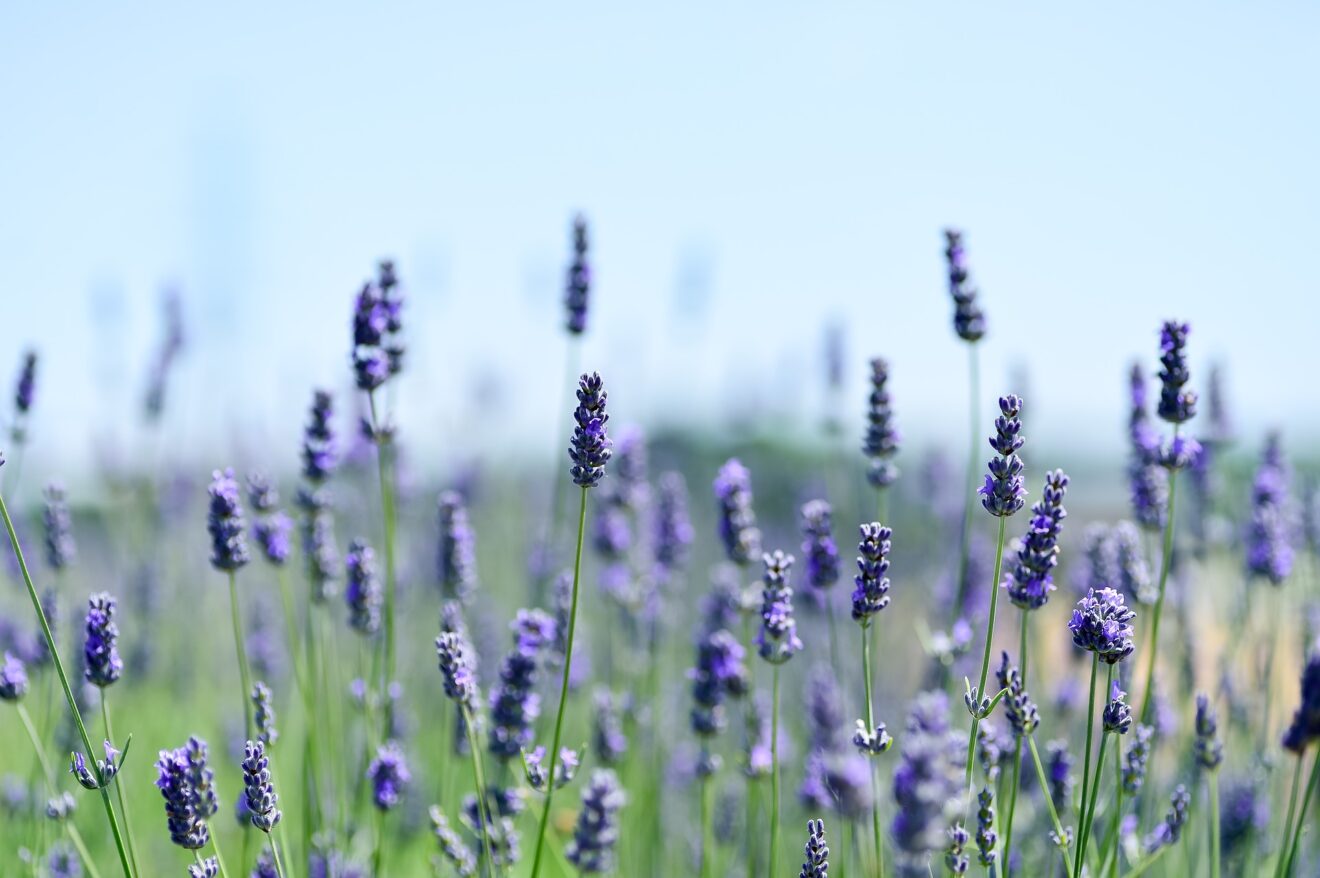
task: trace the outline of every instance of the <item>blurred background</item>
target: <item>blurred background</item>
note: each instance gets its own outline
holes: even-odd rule
[[[275,449],[290,468],[312,385],[347,390],[350,299],[383,255],[395,258],[406,289],[409,356],[395,410],[420,467],[436,470],[458,457],[530,454],[545,462],[564,393],[563,280],[575,211],[591,221],[592,317],[582,362],[607,374],[619,419],[721,431],[733,424],[809,443],[826,412],[824,345],[830,326],[842,329],[846,436],[860,436],[868,356],[885,354],[906,448],[965,435],[964,351],[951,332],[940,229],[961,226],[991,328],[982,352],[985,395],[1014,390],[1026,396],[1034,441],[1080,455],[1122,458],[1126,365],[1140,355],[1153,373],[1159,320],[1191,320],[1194,375],[1223,361],[1235,420],[1253,448],[1266,427],[1282,426],[1295,454],[1320,425],[1297,379],[1320,365],[1312,336],[1320,311],[1309,253],[1320,229],[1320,127],[1312,106],[1320,59],[1311,49],[1320,14],[1314,4],[1116,3],[1103,9],[935,4],[675,4],[658,9],[589,2],[556,9],[530,4],[229,4],[211,11],[168,4],[9,7],[0,16],[0,94],[8,129],[0,171],[0,380],[8,389],[28,345],[42,353],[30,487],[54,472],[73,483],[109,459],[143,453],[137,430],[150,367],[165,331],[161,299],[177,290],[186,337],[165,410],[173,456],[210,468],[236,448]]]

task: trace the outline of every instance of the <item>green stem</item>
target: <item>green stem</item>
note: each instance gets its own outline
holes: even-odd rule
[[[268,833],[268,837],[274,862],[277,878],[284,878],[284,871],[277,843],[274,835]],[[378,871],[374,874],[383,874]]]
[[[778,756],[779,696],[779,664],[774,664],[772,672],[772,713],[771,717],[772,795],[771,811],[772,815],[769,848],[769,876],[778,876],[778,855],[780,824],[780,768]]]
[[[951,609],[951,617],[956,619],[965,603],[970,585],[967,577],[968,571],[973,514],[976,495],[976,475],[979,465],[978,451],[981,447],[979,433],[979,366],[977,345],[971,342],[968,346],[969,362],[969,415],[970,437],[966,484],[964,516],[962,526],[962,536],[958,572],[957,597]]]
[[[1320,755],[1314,761],[1300,810],[1293,828],[1293,837],[1290,845],[1284,870],[1282,874],[1284,878],[1291,876],[1295,861],[1301,836],[1306,823],[1306,817],[1310,802],[1320,781]]]
[[[396,577],[395,547],[396,515],[394,488],[392,447],[390,439],[383,432],[379,423],[374,393],[368,394],[372,421],[377,437],[377,448],[378,474],[381,494],[384,537],[385,572],[384,615],[384,659],[383,678],[379,681],[381,694],[387,693],[390,682],[394,679],[396,667],[396,637],[395,633]],[[388,737],[390,706],[387,702],[381,715],[385,724],[381,737]]]
[[[221,878],[228,878],[228,874],[224,859],[221,852],[218,841],[214,830],[210,835],[210,840],[215,854]]]
[[[1082,836],[1082,842],[1079,852],[1084,862],[1090,841],[1095,820],[1095,814],[1099,788],[1106,752],[1107,743],[1111,735],[1107,732],[1103,732],[1102,735],[1094,773]]]
[[[713,839],[714,835],[711,817],[710,796],[711,788],[709,776],[703,775],[700,781],[700,813],[702,837],[701,853],[699,867],[700,878],[708,878],[712,864]]]
[[[475,723],[467,705],[457,704],[462,713],[471,759],[478,803],[478,817],[483,845],[486,853],[488,868],[491,875],[496,873],[494,850],[491,844],[489,834],[489,804],[480,749],[476,740],[474,731]]]
[[[1127,873],[1126,878],[1137,878],[1153,866],[1172,845],[1164,845],[1137,865],[1131,872]]]
[[[1071,878],[1074,874],[1071,864],[1067,855],[1066,836],[1050,793],[1050,787],[1033,735],[1028,734],[1026,738],[1032,757],[1040,789],[1057,836],[1063,845],[1062,854],[1062,861],[1067,877]]]
[[[246,738],[250,740],[254,740],[253,719],[249,706],[251,687],[251,678],[243,632],[240,602],[236,581],[236,571],[230,570],[228,574],[231,614],[237,661],[241,680],[241,706]]]
[[[1220,827],[1219,823],[1220,815],[1217,771],[1211,770],[1208,777],[1210,800],[1210,813],[1209,817],[1211,874],[1211,878],[1220,878],[1221,871],[1220,854]]]
[[[1282,873],[1286,857],[1284,852],[1288,845],[1295,813],[1305,753],[1305,747],[1297,756],[1292,778],[1288,809],[1283,831],[1280,847],[1280,854],[1276,864],[1274,872],[1275,878]]]
[[[112,782],[115,788],[120,811],[124,824],[124,831],[127,841],[131,862],[135,871],[139,870],[135,841],[129,811],[127,807],[118,772]],[[115,740],[112,727],[108,702],[108,691],[105,687],[100,690],[101,709],[105,732],[105,737],[113,744]]]
[[[975,691],[978,702],[975,706],[979,714],[979,700],[984,698],[994,634],[1000,580],[1007,518],[1000,515],[992,585],[991,598],[983,658],[978,685]],[[969,739],[966,772],[966,784],[968,791],[969,803],[972,793],[975,746],[980,719],[978,715],[973,715]]]
[[[1123,786],[1123,758],[1122,737],[1116,737],[1114,758],[1116,790],[1116,801],[1107,836],[1101,855],[1101,873],[1116,875],[1119,849],[1118,838],[1120,830],[1124,791]]]
[[[373,855],[373,868],[371,873],[374,877],[386,874],[382,871],[384,845],[384,811],[376,808],[375,833],[376,837]]]
[[[1010,872],[1010,858],[1015,808],[1020,779],[1020,773],[1022,758],[1022,740],[1018,737],[1014,737],[1014,756],[1005,825],[1005,836],[1003,850],[1003,878],[1009,878]]]
[[[1079,812],[1080,822],[1078,828],[1078,845],[1074,860],[1074,874],[1081,874],[1082,861],[1087,835],[1085,820],[1088,800],[1095,711],[1095,690],[1099,661],[1098,655],[1094,655],[1090,677],[1084,761],[1083,786]]]
[[[1151,638],[1148,664],[1142,703],[1138,716],[1141,723],[1149,723],[1155,668],[1159,644],[1159,632],[1168,576],[1170,571],[1173,548],[1173,538],[1175,517],[1176,469],[1170,469],[1168,481],[1168,507],[1163,539],[1160,576],[1157,596],[1151,628]],[[1177,438],[1178,428],[1175,424],[1174,438]]]
[[[2,494],[0,494],[0,512],[26,587],[66,698],[94,773],[100,782],[100,773],[96,766],[95,753],[73,693],[46,616],[34,585]],[[102,785],[100,791],[103,804],[113,835],[125,878],[133,878],[134,874],[107,789]]]
[[[537,878],[542,860],[546,832],[549,822],[554,791],[554,782],[566,705],[568,700],[569,680],[575,633],[581,574],[583,542],[584,538],[588,488],[584,486],[581,491],[570,610],[559,701],[550,754],[546,793],[542,816],[538,830],[537,844],[530,878]]]
[[[878,872],[882,877],[884,873],[880,816],[880,804],[879,785],[876,766],[873,758],[868,758],[868,770],[873,794],[872,817],[875,861],[878,865]],[[863,672],[868,734],[874,729],[873,695],[870,650],[870,634],[871,628],[869,624],[861,626]]]
[[[560,534],[561,513],[563,504],[562,488],[564,484],[562,477],[561,464],[563,451],[557,439],[571,434],[572,412],[578,378],[578,367],[580,359],[580,347],[577,336],[570,336],[565,353],[565,368],[564,385],[566,396],[560,406],[560,425],[556,435],[551,498],[549,535],[542,549],[548,560],[547,566],[550,579],[558,575],[558,549]],[[542,603],[545,575],[536,585],[538,603]]]
[[[57,792],[54,773],[49,763],[29,713],[21,702],[15,702],[18,714],[36,754],[43,778],[50,795],[54,796]],[[74,846],[92,878],[100,878],[99,872],[93,862],[82,838],[76,827],[70,822],[66,821],[65,828]]]

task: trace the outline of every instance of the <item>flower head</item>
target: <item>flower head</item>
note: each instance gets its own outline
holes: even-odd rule
[[[826,843],[824,825],[820,818],[807,821],[808,837],[805,847],[805,861],[798,878],[828,878],[829,862],[828,864],[829,849]]]
[[[22,698],[28,690],[29,682],[23,662],[6,650],[3,655],[3,660],[0,664],[0,700],[14,702]]]
[[[571,335],[581,335],[586,329],[588,313],[588,300],[591,283],[591,271],[587,256],[589,244],[586,218],[580,214],[573,220],[573,256],[567,271],[567,277],[565,291],[566,327]]]
[[[432,805],[428,812],[432,825],[432,829],[443,857],[450,865],[459,878],[472,878],[477,875],[477,858],[471,849],[451,826],[448,820],[438,805]]]
[[[114,621],[117,605],[115,599],[107,593],[101,592],[89,597],[85,628],[85,676],[88,681],[100,688],[105,688],[119,679],[123,669],[123,663],[117,649],[118,627]]]
[[[1188,324],[1175,321],[1165,321],[1160,332],[1161,392],[1157,411],[1160,418],[1170,423],[1180,424],[1190,420],[1194,416],[1197,397],[1195,393],[1185,387],[1191,377],[1186,362],[1185,346],[1190,329]]]
[[[349,546],[345,559],[346,583],[344,596],[348,606],[350,627],[365,636],[374,635],[380,628],[382,593],[373,550],[363,539],[355,539]]]
[[[1000,415],[995,421],[996,435],[990,438],[989,443],[998,455],[988,462],[988,470],[983,487],[978,491],[982,496],[982,506],[991,514],[998,517],[1011,516],[1023,507],[1026,492],[1022,475],[1024,464],[1017,452],[1026,441],[1020,436],[1022,400],[1013,394],[999,399]]]
[[[263,681],[256,681],[253,685],[250,698],[253,703],[255,724],[259,740],[268,747],[272,746],[278,739],[279,735],[276,725],[276,719],[273,703],[273,697],[270,689]]]
[[[788,585],[789,572],[794,561],[793,557],[778,550],[764,556],[765,572],[763,579],[762,604],[761,614],[762,626],[757,639],[760,657],[773,664],[783,664],[804,647],[797,635],[792,599],[793,589]]]
[[[455,491],[446,491],[441,493],[438,500],[439,542],[437,565],[439,580],[444,597],[469,602],[476,588],[476,569],[474,535],[462,497]]]
[[[867,477],[870,484],[878,489],[885,488],[897,479],[898,472],[892,461],[898,450],[899,434],[893,425],[893,414],[890,396],[886,387],[888,378],[888,364],[884,359],[876,358],[871,361],[871,389],[868,400],[867,427],[862,451],[869,461]]]
[[[695,535],[688,510],[688,494],[686,484],[681,473],[670,471],[662,474],[659,479],[655,519],[655,556],[658,566],[665,571],[672,571],[680,567],[686,560]]]
[[[1154,730],[1152,727],[1138,723],[1134,729],[1133,740],[1126,752],[1122,776],[1124,794],[1135,796],[1141,789],[1144,783]]]
[[[839,577],[839,553],[831,532],[831,507],[825,500],[812,500],[802,506],[801,513],[801,524],[803,536],[802,551],[806,561],[806,582],[808,587],[819,591],[827,589],[834,585]]]
[[[625,734],[622,713],[624,705],[624,699],[605,687],[598,687],[593,694],[594,712],[593,716],[592,751],[597,761],[606,766],[613,766],[620,762],[627,753],[629,742]]]
[[[249,503],[254,513],[252,531],[253,537],[269,563],[279,566],[287,561],[290,551],[290,538],[292,522],[286,514],[279,509],[279,497],[277,489],[263,474],[253,473],[248,476],[247,482]]]
[[[245,537],[246,528],[240,500],[240,490],[232,469],[214,471],[209,489],[210,501],[209,505],[208,526],[212,542],[211,564],[217,569],[232,572],[244,566],[250,560]]]
[[[502,760],[512,759],[531,745],[534,723],[540,713],[540,699],[535,690],[539,679],[544,651],[554,642],[557,626],[552,618],[540,610],[520,610],[511,628],[514,635],[515,648],[506,655],[499,669],[499,681],[490,692],[490,727],[488,741],[490,752]]]
[[[618,781],[617,775],[610,769],[599,769],[593,772],[588,784],[582,793],[582,806],[572,840],[566,846],[565,855],[583,874],[592,874],[613,871],[615,860],[614,850],[618,837],[618,812],[626,804],[627,798]]]
[[[1163,821],[1146,840],[1146,853],[1152,853],[1164,846],[1176,844],[1181,837],[1181,832],[1186,822],[1190,805],[1190,797],[1185,787],[1180,784],[1174,789],[1170,799],[1170,809]]]
[[[269,768],[269,761],[265,752],[266,745],[261,740],[245,742],[245,756],[242,762],[246,803],[252,825],[268,834],[283,816],[277,807],[278,795],[274,789]]]
[[[391,377],[401,371],[404,351],[400,336],[401,330],[402,298],[397,294],[398,280],[392,261],[382,261],[379,266],[378,281],[364,283],[355,300],[352,324],[352,347],[351,356],[357,388],[370,392],[380,387]]]
[[[391,741],[379,747],[375,758],[368,767],[367,773],[372,785],[373,802],[380,811],[390,810],[400,803],[403,790],[411,781],[411,776],[403,753],[397,743]]]
[[[47,563],[54,570],[60,570],[69,566],[76,557],[76,546],[72,533],[72,520],[66,501],[64,487],[58,483],[51,483],[45,490],[45,506],[43,517]]]
[[[950,228],[944,231],[946,242],[945,254],[948,270],[948,280],[949,290],[955,306],[954,321],[955,332],[962,340],[973,343],[982,338],[986,330],[985,316],[977,303],[977,288],[971,283],[961,231]]]
[[[1251,514],[1246,536],[1246,565],[1248,574],[1263,578],[1276,586],[1281,584],[1291,572],[1294,560],[1292,541],[1293,529],[1288,502],[1288,488],[1289,474],[1283,458],[1281,438],[1278,433],[1271,433],[1267,440],[1253,484]]]
[[[604,475],[606,465],[612,456],[611,445],[606,428],[608,417],[606,411],[607,393],[603,388],[602,379],[598,373],[582,374],[577,392],[578,405],[574,413],[575,425],[569,452],[573,465],[570,470],[576,485],[585,488],[597,486]]]
[[[1003,584],[1013,604],[1025,610],[1038,609],[1047,602],[1050,591],[1054,590],[1052,572],[1058,562],[1059,549],[1058,542],[1063,520],[1067,514],[1062,504],[1067,490],[1068,478],[1061,469],[1047,473],[1041,500],[1033,505],[1027,533],[1019,545],[1016,564],[1005,576]]]
[[[206,819],[210,815],[204,812],[208,801],[194,786],[195,775],[186,748],[161,751],[156,766],[158,773],[156,785],[164,798],[168,829],[172,840],[175,844],[190,850],[199,850],[208,843],[210,835]]]
[[[445,695],[471,711],[475,710],[479,691],[475,669],[470,659],[472,651],[463,632],[456,631],[444,631],[435,640],[440,670],[444,679]]]
[[[750,679],[748,670],[744,663],[745,651],[735,637],[727,630],[720,628],[705,634],[698,640],[696,666],[688,671],[694,704],[690,714],[690,723],[694,733],[703,738],[715,736],[726,727],[724,704],[728,698],[746,695]]]
[[[1001,653],[1001,664],[997,671],[997,680],[1001,689],[1006,689],[1007,693],[1003,699],[1005,714],[1016,737],[1021,738],[1033,733],[1038,726],[1040,721],[1037,707],[1024,687],[1024,682],[1018,667],[1011,665],[1007,651]]]
[[[24,353],[18,379],[15,388],[15,410],[18,416],[26,415],[30,411],[34,398],[36,369],[38,360],[37,353],[30,349]],[[23,440],[16,429],[15,439],[20,442]]]
[[[978,861],[982,866],[991,867],[996,862],[997,856],[995,849],[997,842],[997,834],[993,828],[994,824],[995,814],[993,807],[993,792],[989,787],[985,787],[978,795],[977,829],[976,840],[978,851]]]
[[[1131,709],[1124,699],[1126,694],[1120,687],[1118,680],[1113,680],[1109,695],[1109,700],[1102,713],[1102,721],[1104,731],[1122,735],[1127,733],[1132,723]]]
[[[1199,692],[1196,699],[1195,741],[1194,748],[1197,764],[1202,768],[1209,771],[1217,769],[1223,760],[1223,743],[1218,736],[1216,712],[1209,702],[1208,696]]]
[[[756,525],[752,494],[750,473],[737,458],[730,458],[720,469],[713,485],[719,509],[719,534],[730,561],[741,566],[749,564],[761,551],[761,534]]]
[[[314,486],[319,485],[331,475],[337,463],[335,439],[331,424],[333,413],[333,399],[329,391],[315,390],[308,422],[305,427],[302,447],[303,477]]]
[[[1092,589],[1079,601],[1068,624],[1075,645],[1083,649],[1094,652],[1101,661],[1112,664],[1122,661],[1132,654],[1134,649],[1132,621],[1136,614],[1126,606],[1122,595],[1112,588]]]

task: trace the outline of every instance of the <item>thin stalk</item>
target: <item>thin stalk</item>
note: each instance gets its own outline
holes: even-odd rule
[[[1296,807],[1305,753],[1305,749],[1298,753],[1292,778],[1288,809],[1280,847],[1280,855],[1276,863],[1274,872],[1275,878],[1281,874],[1287,857],[1283,852],[1288,843],[1291,833]]]
[[[52,797],[57,791],[55,777],[30,716],[22,702],[16,702],[17,711],[35,752],[46,787]],[[74,846],[92,878],[100,878],[100,874],[91,858],[83,840],[75,825],[71,822],[65,821],[65,828]]]
[[[471,759],[478,803],[478,819],[480,826],[482,841],[486,854],[489,871],[493,876],[496,872],[494,854],[489,835],[489,804],[480,749],[476,740],[474,731],[475,721],[466,705],[456,704],[462,712]]]
[[[376,836],[373,855],[373,868],[371,874],[376,877],[385,874],[382,870],[384,843],[384,811],[376,808],[375,832]]]
[[[976,474],[979,468],[980,430],[979,415],[979,366],[977,344],[968,343],[969,363],[969,415],[970,437],[961,546],[958,571],[957,598],[951,609],[951,617],[955,619],[965,604],[970,585],[967,580],[974,504],[976,495]]]
[[[40,625],[68,703],[93,770],[100,782],[100,773],[95,764],[95,753],[73,694],[50,627],[34,585],[2,494],[0,494],[0,512],[26,587]],[[134,874],[107,789],[101,785],[100,790],[103,805],[113,834],[125,878],[133,878]]]
[[[712,864],[712,853],[714,846],[714,835],[711,817],[710,796],[710,781],[708,776],[703,776],[700,781],[700,813],[702,837],[701,852],[699,871],[700,878],[708,878]]]
[[[560,471],[562,447],[556,443],[554,459],[550,514],[549,518],[550,528],[543,550],[550,562],[546,565],[549,578],[557,575],[557,553],[560,536],[561,511],[563,504],[562,490],[564,483]],[[577,336],[570,336],[565,354],[565,374],[563,384],[567,393],[560,406],[560,425],[555,437],[571,435],[572,411],[579,372],[580,346]],[[535,583],[537,603],[541,603],[546,576],[542,575],[539,582]]]
[[[1151,629],[1151,640],[1146,678],[1141,708],[1138,715],[1141,723],[1149,722],[1155,667],[1159,645],[1159,631],[1173,549],[1173,537],[1175,518],[1175,505],[1177,469],[1169,469],[1168,485],[1169,490],[1167,516],[1164,531],[1160,578]],[[1176,440],[1178,432],[1178,428],[1176,424],[1173,432]]]
[[[1166,851],[1170,849],[1173,845],[1164,845],[1146,858],[1127,874],[1126,878],[1136,878],[1143,874],[1161,858]]]
[[[868,770],[873,794],[872,813],[872,820],[874,839],[874,854],[878,869],[878,874],[883,878],[884,872],[880,818],[880,804],[879,785],[875,760],[868,757]],[[873,697],[871,671],[870,644],[870,634],[871,628],[869,624],[861,627],[863,672],[868,733],[874,729]]]
[[[283,878],[284,872],[278,846],[274,835],[268,833],[268,838],[271,850],[277,877]],[[381,874],[379,871],[374,874]]]
[[[231,614],[237,660],[241,679],[241,706],[246,738],[250,740],[254,740],[253,719],[249,706],[251,687],[251,678],[243,632],[239,597],[236,581],[236,571],[230,570],[228,574]]]
[[[135,871],[139,869],[135,841],[129,811],[127,807],[119,774],[111,781],[115,787],[120,813],[123,817],[124,827],[131,862]],[[113,743],[115,739],[112,727],[108,702],[108,691],[105,687],[100,692],[101,709],[105,732],[105,738]]]
[[[756,794],[759,789],[753,779],[748,777],[746,787],[746,808],[744,833],[745,837],[744,846],[746,856],[747,878],[756,878],[756,853],[757,847],[754,843],[754,834],[757,800]]]
[[[1211,770],[1208,777],[1210,801],[1209,829],[1210,833],[1211,878],[1220,878],[1221,871],[1220,852],[1220,829],[1219,820],[1220,816],[1219,797],[1217,778],[1217,771]]]
[[[1089,687],[1088,707],[1082,795],[1080,801],[1082,807],[1078,813],[1082,820],[1078,828],[1078,845],[1074,860],[1074,874],[1080,874],[1082,866],[1082,855],[1084,851],[1087,834],[1085,820],[1088,800],[1095,711],[1095,690],[1099,660],[1098,655],[1093,655],[1093,659]]]
[[[1032,757],[1040,789],[1057,836],[1063,844],[1063,854],[1061,858],[1067,878],[1073,878],[1074,873],[1067,854],[1066,835],[1049,791],[1049,783],[1045,773],[1033,735],[1028,734],[1026,738]]]
[[[778,856],[780,821],[780,769],[778,755],[779,736],[778,732],[779,706],[779,664],[774,664],[772,674],[772,715],[771,719],[772,791],[772,813],[769,854],[769,875],[778,876]]]
[[[1022,757],[1022,739],[1015,736],[1014,741],[1014,756],[1005,825],[1005,836],[1003,850],[1003,872],[1004,878],[1009,878],[1010,870],[1010,858],[1016,800],[1019,786]],[[1044,793],[1048,796],[1048,790]]]
[[[992,590],[983,659],[976,694],[977,699],[984,698],[993,641],[1002,564],[1006,525],[1006,517],[1000,515],[992,585]],[[973,779],[975,745],[980,721],[978,716],[974,715],[969,736],[966,781],[970,801]]]
[[[1112,876],[1116,875],[1118,864],[1119,836],[1124,795],[1123,782],[1123,758],[1122,737],[1115,737],[1115,753],[1114,757],[1116,792],[1114,812],[1111,818],[1110,825],[1101,854],[1101,873],[1106,873]]]
[[[1101,777],[1106,754],[1107,743],[1112,734],[1103,731],[1101,739],[1086,815],[1082,832],[1082,842],[1079,851],[1083,860],[1090,845],[1093,825],[1095,821],[1095,814]]]
[[[384,537],[385,573],[385,589],[383,605],[384,621],[384,661],[383,678],[380,682],[380,692],[386,693],[395,673],[396,665],[395,609],[396,587],[395,543],[396,515],[394,488],[392,446],[390,438],[377,439],[377,450],[378,474],[381,494]],[[383,436],[377,413],[374,393],[370,393],[369,400],[372,421],[377,436]],[[390,708],[388,703],[382,713],[386,724],[383,736],[387,737]]]
[[[583,542],[584,538],[588,488],[584,485],[581,489],[571,602],[559,701],[550,754],[546,794],[538,832],[537,844],[530,878],[538,876],[543,854],[545,837],[550,817],[552,800],[554,792],[554,780],[560,746],[563,721],[568,698],[569,680],[575,633],[581,574]]]
[[[210,834],[210,840],[215,854],[221,878],[228,878],[228,874],[224,859],[221,852],[215,831]],[[200,853],[197,858],[200,860]]]
[[[1291,876],[1296,857],[1301,836],[1306,823],[1306,817],[1310,802],[1320,781],[1320,755],[1314,761],[1300,810],[1293,828],[1293,837],[1290,845],[1284,870],[1282,874],[1284,878]]]

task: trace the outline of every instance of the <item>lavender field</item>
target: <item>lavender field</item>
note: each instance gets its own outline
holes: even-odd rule
[[[818,390],[831,412],[805,440],[642,427],[619,420],[608,365],[582,362],[595,300],[590,226],[576,218],[565,263],[560,340],[571,378],[562,384],[555,453],[514,466],[446,466],[444,481],[418,476],[417,459],[435,446],[397,426],[395,387],[428,339],[410,329],[407,267],[384,260],[357,292],[344,294],[341,380],[308,389],[299,446],[236,450],[210,470],[176,464],[164,412],[192,389],[174,375],[187,346],[181,301],[167,298],[161,340],[136,414],[147,455],[75,491],[24,474],[46,456],[39,412],[55,386],[37,349],[23,353],[9,399],[1,481],[7,542],[0,638],[2,874],[50,875],[830,876],[933,875],[1314,875],[1320,868],[1315,832],[1320,774],[1320,614],[1316,603],[1317,481],[1294,466],[1282,435],[1237,432],[1220,364],[1200,368],[1195,316],[1130,330],[1149,355],[1108,365],[1129,415],[1110,430],[1116,454],[1070,475],[1032,447],[1033,426],[1050,418],[1026,397],[986,386],[977,364],[994,339],[992,298],[979,293],[962,232],[941,236],[951,324],[925,328],[965,387],[966,433],[938,447],[908,448],[903,407],[888,383],[904,362],[855,356],[830,332]],[[865,414],[863,435],[846,430],[846,411]],[[932,296],[939,294],[939,246],[932,247]],[[846,374],[866,393],[845,396]]]

